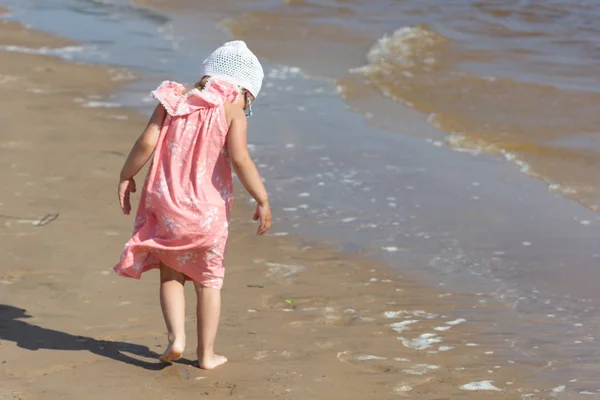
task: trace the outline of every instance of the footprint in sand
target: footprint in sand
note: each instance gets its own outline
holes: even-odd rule
[[[228,397],[233,396],[238,385],[230,382],[222,382],[216,381],[200,388],[198,390],[196,393],[200,396],[213,396],[217,398]],[[201,381],[204,379],[195,379]],[[198,378],[203,378],[202,376]]]
[[[304,266],[275,263],[268,262],[264,264],[270,268],[266,275],[268,279],[269,278],[278,281],[288,279],[293,277],[306,268]]]
[[[338,360],[344,363],[351,364],[361,369],[370,372],[383,373],[398,372],[398,367],[393,365],[386,357],[376,355],[364,354],[356,354],[350,351],[338,352],[337,356]]]
[[[286,350],[281,351],[277,351],[271,350],[273,351],[258,351],[254,357],[254,360],[259,361],[269,359],[278,358],[289,359],[292,355],[292,353]]]
[[[410,378],[402,381],[392,389],[393,393],[401,397],[416,397],[412,391],[419,388],[419,386],[423,385],[429,382],[434,378],[430,377],[417,377],[415,378]]]
[[[367,323],[373,321],[371,318],[363,316],[355,310],[351,309],[344,309],[337,307],[298,307],[294,310],[295,312],[294,317],[298,319],[289,323],[290,326],[295,327],[310,325],[323,325],[346,326],[355,325],[361,323]]]

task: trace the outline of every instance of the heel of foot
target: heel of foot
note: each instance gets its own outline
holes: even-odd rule
[[[198,363],[199,368],[202,369],[208,370],[213,369],[219,366],[224,364],[228,361],[226,357],[219,355],[212,355],[214,356],[203,358],[199,358]]]
[[[176,361],[181,359],[183,355],[183,351],[178,349],[173,349],[169,348],[166,352],[161,355],[159,359],[162,362],[169,362]]]

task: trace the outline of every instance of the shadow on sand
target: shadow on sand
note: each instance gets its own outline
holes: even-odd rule
[[[158,361],[158,354],[150,350],[145,346],[123,342],[99,340],[90,337],[76,336],[60,331],[45,328],[27,323],[24,319],[31,318],[25,310],[13,306],[0,304],[0,340],[14,342],[21,348],[34,351],[41,349],[48,349],[61,351],[88,351],[99,356],[150,370],[161,370],[170,364]],[[141,357],[157,359],[157,362],[149,362],[135,358],[125,353]],[[187,360],[181,364],[188,364]]]

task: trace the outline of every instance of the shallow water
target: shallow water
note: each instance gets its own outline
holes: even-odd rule
[[[210,10],[189,11],[183,16],[168,16],[131,5],[126,1],[13,0],[5,2],[17,18],[34,27],[82,41],[81,50],[55,52],[69,58],[129,68],[141,78],[113,98],[93,105],[123,104],[148,112],[153,104],[147,93],[163,79],[176,79],[191,83],[197,79],[198,67],[207,52],[229,36],[216,25],[222,19],[240,35],[256,32],[251,43],[277,63],[266,63],[267,78],[250,125],[251,150],[267,182],[278,218],[276,234],[296,234],[340,244],[344,249],[365,252],[385,259],[402,273],[411,273],[452,292],[481,293],[481,303],[502,302],[510,309],[512,322],[490,330],[490,336],[499,333],[518,335],[511,348],[533,364],[553,364],[544,373],[558,385],[578,377],[578,390],[598,390],[595,376],[600,360],[595,354],[600,302],[597,239],[600,232],[599,216],[548,191],[544,183],[524,178],[520,172],[489,156],[449,151],[439,139],[444,133],[427,124],[425,118],[417,112],[387,100],[362,82],[361,72],[348,77],[348,68],[362,66],[367,49],[394,23],[408,24],[422,13],[405,11],[395,23],[388,8],[411,2],[372,3],[372,10],[363,10],[360,2],[289,2],[279,8],[265,8],[275,2],[245,2],[243,8],[259,10],[239,17],[231,12],[232,1]],[[277,26],[282,10],[290,14],[281,19],[288,29],[277,32],[276,38],[290,39],[286,46],[269,47],[257,31],[247,28],[242,20],[272,15],[268,26]],[[306,39],[321,35],[335,42],[310,46]],[[300,12],[320,29],[311,29],[295,19]],[[579,83],[555,90],[580,90],[587,82],[576,74]],[[297,56],[304,45],[316,55],[309,60]],[[352,114],[343,99],[370,115]],[[340,42],[340,52],[333,56],[326,50]],[[451,34],[428,21],[432,27],[449,39]],[[383,125],[405,135],[392,134],[374,125]],[[542,78],[529,80],[531,85],[548,85]],[[379,110],[364,111],[374,104],[382,106]],[[128,79],[126,74],[117,74],[117,79]],[[476,71],[474,59],[468,67]],[[502,115],[488,114],[502,121]],[[126,132],[133,139],[138,132]],[[487,62],[497,68],[504,64]]]
[[[401,121],[393,118],[393,106],[381,111],[381,96],[424,113],[429,122],[442,130],[450,146],[501,154],[528,173],[546,180],[557,191],[595,210],[600,206],[600,184],[596,172],[599,166],[600,134],[597,107],[600,103],[600,4],[590,0],[554,1],[541,0],[481,1],[347,1],[322,0],[314,1],[258,2],[271,7],[240,14],[224,22],[236,35],[253,40],[259,52],[278,62],[290,62],[305,68],[313,74],[339,79],[347,100],[358,110],[373,117],[370,122],[382,126],[381,118],[395,120],[383,126],[399,133],[396,127]],[[367,95],[371,84],[379,93]]]

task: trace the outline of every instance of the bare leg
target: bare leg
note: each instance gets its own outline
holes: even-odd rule
[[[168,338],[169,344],[165,352],[160,358],[161,361],[166,362],[179,360],[182,356],[184,351],[186,338],[185,335],[185,304],[184,291],[185,275],[184,275],[161,263],[160,272],[160,296],[161,306],[168,332]]]
[[[195,282],[195,287],[197,295],[197,320],[198,342],[197,354],[200,368],[205,369],[212,369],[227,362],[226,358],[214,353],[214,344],[218,328],[220,315],[221,299],[221,293],[219,289],[210,288],[206,288]]]

